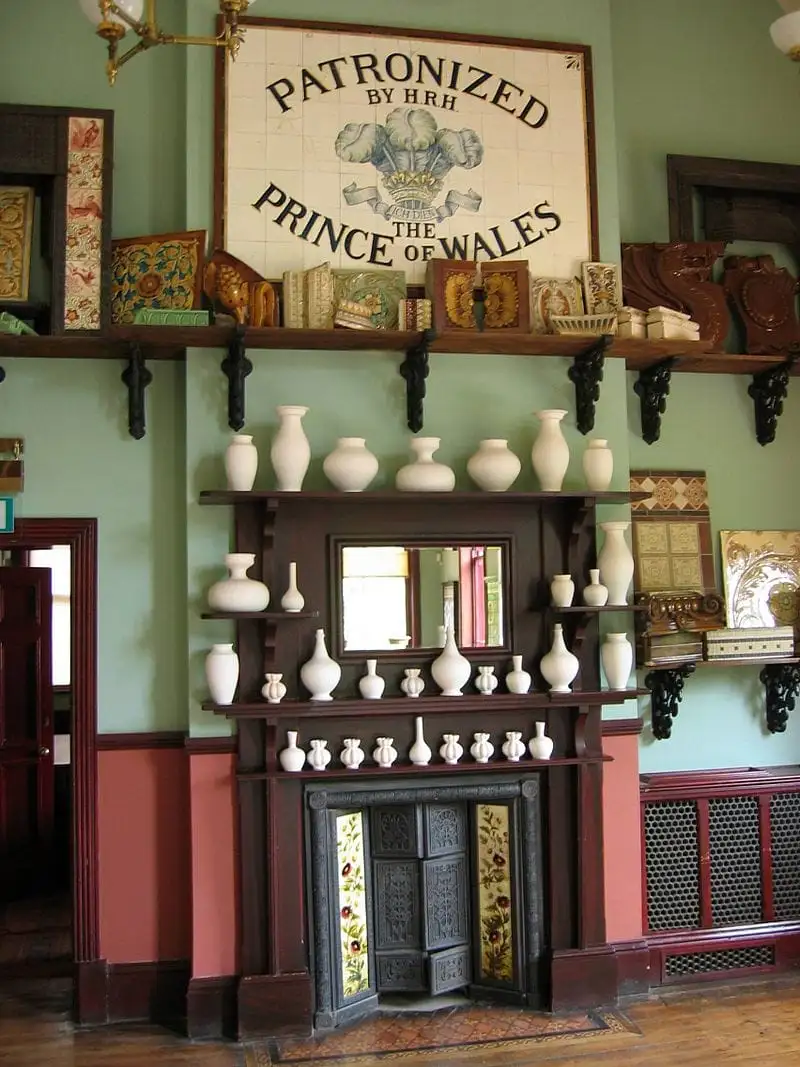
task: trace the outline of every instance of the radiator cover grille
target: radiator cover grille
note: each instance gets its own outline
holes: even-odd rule
[[[647,920],[649,930],[686,929],[700,927],[699,865],[697,847],[697,816],[694,800],[671,800],[644,804],[644,823],[647,885]]]
[[[753,796],[736,796],[710,799],[709,806],[710,876],[712,923],[715,927],[763,921],[759,817],[758,799]]]
[[[772,796],[770,801],[774,915],[776,920],[792,920],[800,918],[800,793],[780,793]]]
[[[775,954],[773,946],[758,946],[747,948],[667,955],[664,961],[664,973],[666,978],[677,978],[700,974],[722,973],[729,971],[775,966]]]

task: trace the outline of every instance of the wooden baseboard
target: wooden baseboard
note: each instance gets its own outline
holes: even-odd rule
[[[76,1014],[78,1023],[98,1025],[103,1023],[144,1021],[183,1026],[187,1011],[187,993],[190,976],[190,963],[185,960],[175,960],[112,964],[99,960],[76,964]]]
[[[630,996],[647,992],[651,985],[651,958],[648,944],[645,939],[637,939],[632,941],[612,943],[616,963],[617,977],[617,995],[621,997]]]
[[[556,950],[552,953],[550,978],[551,986],[551,1011],[556,1012],[585,1008],[594,1008],[615,1003],[617,998],[617,963],[614,948],[609,943],[584,949]]]
[[[247,976],[241,979],[238,990],[238,1037],[242,1040],[257,1037],[309,1036],[313,1026],[312,1003],[312,978],[307,972],[274,976],[266,975]]]
[[[238,1011],[237,994],[239,982],[237,975],[197,978],[192,978],[189,983],[186,1009],[188,1038],[195,1040],[229,1038],[236,1039],[238,1030]]]

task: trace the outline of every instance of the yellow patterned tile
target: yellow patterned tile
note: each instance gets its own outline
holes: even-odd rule
[[[669,550],[669,543],[666,523],[639,522],[635,526],[636,546],[639,553],[644,555],[667,554]]]
[[[672,589],[689,589],[694,590],[702,588],[702,573],[700,559],[696,556],[679,556],[673,555],[671,559],[672,581]]]
[[[689,522],[669,523],[669,548],[671,552],[685,555],[692,554],[700,555],[699,528],[696,523]]]
[[[669,557],[645,557],[639,558],[639,588],[643,591],[654,591],[671,589]]]

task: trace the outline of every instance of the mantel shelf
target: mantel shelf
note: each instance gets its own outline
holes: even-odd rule
[[[205,620],[217,619],[224,620],[233,620],[250,619],[274,622],[316,618],[320,615],[318,611],[301,611],[297,612],[277,611],[243,612],[206,612],[201,614],[201,618]]]
[[[362,505],[405,501],[414,502],[440,500],[455,504],[485,504],[493,507],[500,503],[527,504],[556,501],[587,501],[599,504],[626,504],[634,501],[648,499],[650,494],[643,492],[632,493],[623,491],[591,492],[587,490],[570,490],[558,492],[483,492],[479,490],[447,492],[402,492],[394,490],[354,492],[345,494],[337,490],[286,492],[267,490],[236,491],[228,490],[201,491],[199,499],[201,505],[232,505],[263,501],[286,502],[340,501],[344,498],[348,502]]]
[[[585,614],[590,615],[600,613],[644,612],[649,610],[648,605],[627,604],[623,605],[606,605],[600,606],[578,605],[572,605],[565,607],[553,605],[549,605],[549,610],[555,614]]]

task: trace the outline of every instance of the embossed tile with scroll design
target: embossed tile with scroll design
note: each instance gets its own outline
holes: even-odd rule
[[[727,618],[727,625],[732,628],[770,627],[797,624],[800,619],[800,531],[753,531],[721,531],[720,535]]]

